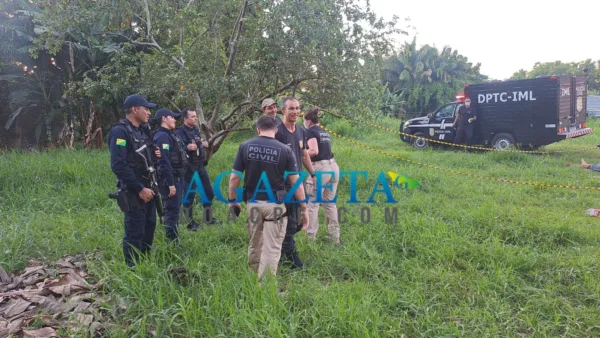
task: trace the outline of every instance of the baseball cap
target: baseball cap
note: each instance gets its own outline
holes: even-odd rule
[[[124,108],[130,108],[136,106],[142,106],[150,108],[154,108],[158,105],[157,104],[148,102],[143,96],[136,94],[127,97],[124,102]]]
[[[156,119],[154,120],[159,120],[164,116],[171,116],[177,119],[179,118],[181,114],[172,112],[172,111],[166,108],[160,108],[156,113],[154,118]]]
[[[263,108],[270,106],[277,103],[277,102],[270,98],[268,98],[262,101],[261,109],[265,109]]]

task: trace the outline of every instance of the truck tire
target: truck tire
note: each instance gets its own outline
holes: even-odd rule
[[[495,149],[500,150],[505,150],[511,147],[515,146],[515,141],[514,137],[510,134],[506,133],[501,133],[497,135],[492,139],[492,145]]]
[[[412,143],[414,147],[420,150],[424,150],[428,148],[429,146],[429,142],[426,140],[414,138],[412,138]],[[421,137],[425,138],[426,137],[425,133],[421,132],[418,132],[414,133],[414,136]]]

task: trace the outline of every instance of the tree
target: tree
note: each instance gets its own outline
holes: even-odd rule
[[[121,103],[125,93],[140,92],[163,105],[177,110],[185,106],[194,106],[198,112],[200,127],[207,137],[213,154],[231,132],[243,128],[260,106],[261,99],[286,95],[301,95],[316,104],[354,109],[353,103],[377,109],[380,96],[369,95],[379,87],[377,73],[384,56],[391,51],[391,37],[400,32],[395,26],[395,20],[388,22],[376,17],[369,7],[354,0],[290,0],[286,1],[248,0],[144,0],[135,2],[104,0],[80,1],[50,1],[37,22],[47,29],[37,39],[37,47],[55,53],[63,50],[65,45],[73,42],[74,32],[80,32],[100,46],[115,48],[108,62],[90,68],[79,85],[79,96],[92,95],[98,103],[116,101],[113,88],[118,88]],[[33,1],[41,5],[47,1]]]
[[[461,93],[464,84],[483,81],[487,78],[480,74],[480,64],[473,66],[468,59],[449,47],[444,47],[440,52],[437,48],[427,45],[417,48],[416,37],[410,42],[406,42],[396,54],[386,60],[382,76],[383,81],[391,95],[398,95],[397,101],[406,101],[407,108],[412,111],[424,112],[433,110],[448,101],[454,99],[455,95]]]
[[[3,128],[8,131],[15,124],[16,145],[26,145],[31,143],[28,135],[34,135],[35,142],[50,145],[53,137],[54,118],[60,110],[60,91],[62,84],[60,76],[60,70],[52,56],[42,52],[37,59],[32,58],[29,54],[38,26],[34,24],[34,20],[39,14],[39,9],[27,1],[0,1],[0,60],[1,67],[0,80],[8,95],[7,105],[9,109],[10,115],[2,114]],[[28,123],[19,123],[20,118]]]
[[[536,62],[531,71],[526,71],[522,69],[512,75],[511,79],[520,79],[535,78],[540,76],[563,75],[588,75],[588,89],[589,93],[593,93],[600,94],[600,60],[594,61],[588,59],[583,61],[566,63],[566,62],[559,61],[540,63],[542,62]]]

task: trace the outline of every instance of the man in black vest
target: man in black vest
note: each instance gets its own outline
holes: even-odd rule
[[[198,173],[203,189],[206,194],[206,200],[203,204],[204,208],[204,222],[207,224],[216,224],[220,222],[212,216],[212,203],[215,196],[209,176],[205,166],[207,165],[207,152],[208,142],[202,139],[200,132],[196,129],[197,121],[197,112],[189,108],[184,108],[181,114],[183,117],[183,125],[177,129],[177,133],[183,143],[188,155],[189,160],[184,177],[184,191],[181,198],[184,197],[195,172]],[[200,225],[193,220],[193,206],[195,197],[195,193],[188,202],[183,204],[184,211],[189,220],[187,227],[190,230],[195,231],[199,229]]]
[[[183,143],[175,133],[176,121],[180,116],[180,114],[175,113],[168,109],[164,108],[157,110],[155,120],[161,123],[154,135],[154,142],[159,148],[161,152],[161,157],[158,161],[159,185],[159,190],[163,198],[165,210],[164,221],[167,238],[172,242],[179,242],[179,237],[177,228],[179,217],[179,213],[183,191],[183,177],[185,169],[187,165],[187,155],[183,147]]]
[[[124,102],[126,117],[111,129],[108,140],[111,162],[111,169],[118,179],[119,195],[118,199],[121,210],[125,213],[124,225],[123,250],[127,266],[133,266],[139,258],[139,253],[148,253],[152,246],[156,224],[156,206],[154,200],[154,193],[150,188],[150,176],[147,171],[143,156],[149,161],[153,161],[152,154],[152,140],[146,125],[151,114],[149,108],[155,108],[156,104],[150,103],[143,97],[139,95],[130,95]]]
[[[276,275],[277,266],[281,256],[281,249],[289,217],[284,216],[286,211],[282,202],[286,194],[286,172],[296,171],[295,157],[290,148],[273,139],[277,131],[275,119],[268,116],[261,116],[256,123],[259,136],[240,144],[232,169],[237,173],[230,176],[229,185],[229,207],[241,209],[239,201],[243,199],[247,204],[247,230],[249,237],[248,262],[250,268],[258,273],[260,281],[267,270]],[[308,220],[308,215],[306,203],[298,203],[301,213],[301,217],[306,227]],[[295,197],[300,201],[305,199],[305,194],[302,184],[295,192]],[[288,185],[294,186],[300,175],[291,173],[287,178]],[[237,192],[242,172],[244,177],[244,189],[243,196],[238,196]]]

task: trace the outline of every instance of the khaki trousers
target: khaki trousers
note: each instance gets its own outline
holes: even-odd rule
[[[286,229],[287,221],[287,217],[281,217],[285,212],[285,206],[282,204],[269,203],[265,201],[258,201],[255,203],[247,203],[247,229],[249,238],[248,259],[248,265],[253,271],[257,271],[259,280],[261,280],[268,268],[274,276],[276,275],[277,269],[281,254],[281,249]]]
[[[322,189],[322,201],[332,201],[335,197],[339,181],[340,171],[335,159],[313,162],[313,167],[315,172],[332,172],[336,175],[326,174],[321,174],[323,187],[331,184],[331,189],[325,188]],[[316,197],[316,177],[307,179],[307,189],[310,195],[308,206],[309,218],[309,223],[307,231],[307,236],[311,239],[315,238],[319,227],[318,220],[318,213],[321,204],[313,202]],[[322,203],[327,222],[329,235],[335,243],[339,243],[340,231],[337,208],[335,203]]]

